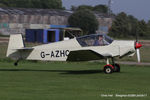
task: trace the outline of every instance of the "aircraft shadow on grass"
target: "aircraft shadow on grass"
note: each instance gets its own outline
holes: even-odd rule
[[[0,69],[0,71],[10,71],[14,72],[19,71],[27,71],[40,72],[57,72],[61,74],[90,74],[103,73],[103,71],[98,69],[99,70],[43,70],[29,69]]]

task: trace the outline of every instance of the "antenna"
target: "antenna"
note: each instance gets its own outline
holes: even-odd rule
[[[108,14],[110,17],[111,13],[111,6],[112,0],[109,0],[108,3]]]

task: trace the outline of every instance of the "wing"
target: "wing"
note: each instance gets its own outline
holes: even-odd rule
[[[86,61],[95,60],[104,59],[104,56],[101,55],[91,50],[80,50],[76,51],[71,51],[68,56],[67,61]]]

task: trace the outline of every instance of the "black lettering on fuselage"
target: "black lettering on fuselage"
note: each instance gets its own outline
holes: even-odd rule
[[[52,51],[49,53],[41,52],[40,54],[41,58],[46,58],[44,57],[50,56],[51,58],[58,57],[56,58],[61,57],[67,57],[68,56],[70,51],[68,50],[55,50],[57,51]]]
[[[68,50],[66,50],[65,55],[68,56],[70,51]]]
[[[59,50],[57,50],[55,51],[56,55],[55,57],[60,57],[59,53],[60,55]]]
[[[45,58],[45,53],[43,52],[41,52],[40,56],[41,54],[41,58]]]
[[[53,50],[51,53],[51,57],[55,57]]]
[[[65,55],[66,55],[64,50],[60,50],[60,57],[65,57]]]

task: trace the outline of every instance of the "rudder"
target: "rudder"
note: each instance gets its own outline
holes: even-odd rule
[[[6,56],[12,58],[16,59],[20,56],[19,53],[18,51],[17,53],[17,49],[23,48],[24,46],[23,39],[21,34],[17,34],[13,35],[10,35],[8,46],[7,52]]]

